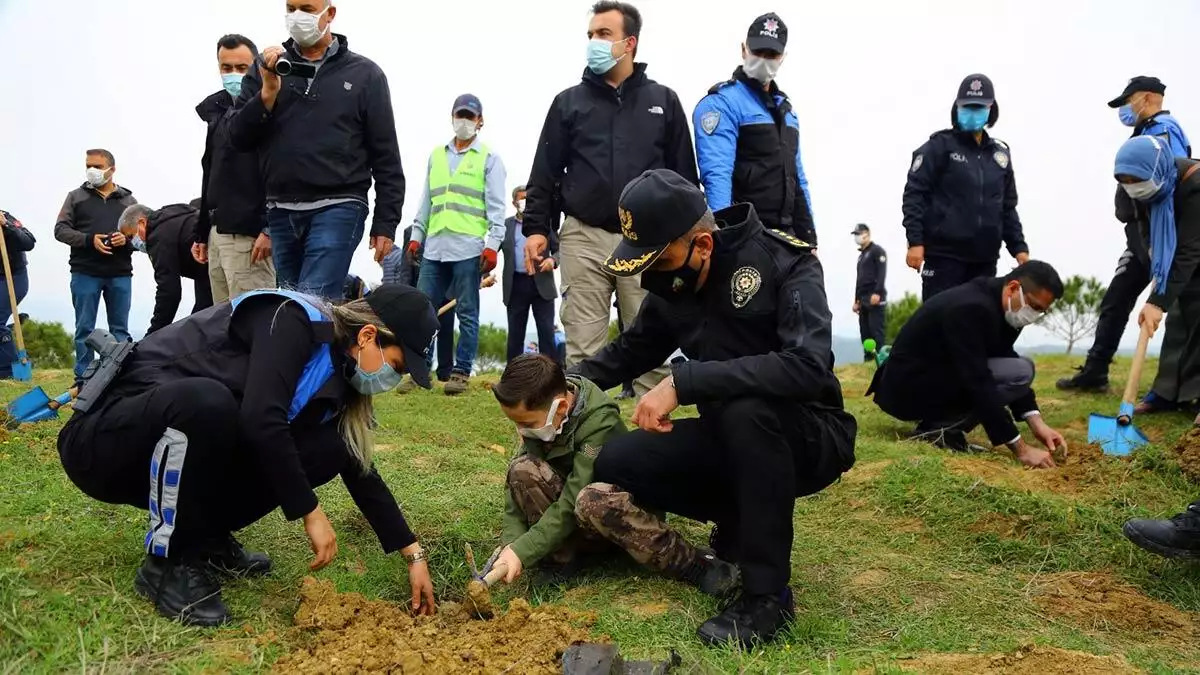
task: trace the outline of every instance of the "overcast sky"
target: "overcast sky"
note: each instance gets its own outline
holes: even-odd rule
[[[904,266],[901,196],[912,151],[948,122],[949,108],[962,77],[977,70],[993,78],[1002,112],[993,134],[1011,145],[1025,232],[1033,257],[1051,261],[1063,275],[1093,275],[1107,283],[1124,246],[1122,229],[1112,216],[1113,156],[1129,132],[1106,105],[1134,74],[1155,74],[1167,83],[1167,105],[1200,143],[1200,84],[1194,84],[1194,28],[1200,24],[1200,2],[1163,0],[1151,12],[1113,1],[1019,0],[991,3],[932,0],[808,3],[641,0],[644,23],[638,59],[649,64],[648,76],[675,89],[688,113],[713,83],[726,79],[740,61],[739,46],[752,19],[767,11],[779,11],[789,29],[788,55],[778,78],[796,108],[836,334],[857,336],[857,319],[850,311],[857,253],[849,233],[855,222],[866,222],[890,255],[888,289],[894,298],[919,289],[919,276]],[[0,0],[0,43],[6,46],[6,91],[0,113],[4,158],[0,165],[0,207],[15,213],[40,240],[30,259],[31,290],[22,310],[73,326],[66,247],[53,240],[52,227],[66,193],[83,182],[85,148],[108,147],[117,157],[116,181],[153,208],[198,197],[205,128],[193,108],[220,87],[214,44],[221,34],[240,31],[263,48],[286,40],[284,0],[109,0]],[[416,2],[393,0],[340,0],[334,30],[349,37],[349,46],[380,64],[389,77],[408,186],[404,227],[416,212],[427,154],[451,137],[450,106],[457,94],[475,92],[485,105],[483,138],[506,162],[511,187],[525,179],[546,109],[557,92],[580,81],[590,3],[578,0]],[[150,264],[140,253],[136,260],[131,332],[139,337],[148,325],[155,291]],[[506,324],[499,287],[483,292],[482,322]],[[382,276],[363,243],[351,269],[374,283]],[[1021,339],[1027,345],[1053,339],[1035,328]],[[1128,329],[1124,345],[1136,340],[1136,330]],[[1013,264],[1005,253],[1001,270]]]

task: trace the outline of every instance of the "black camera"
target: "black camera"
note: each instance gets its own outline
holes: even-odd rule
[[[295,76],[310,79],[316,76],[317,70],[315,65],[304,63],[295,63],[281,56],[276,62],[273,71],[280,76]]]

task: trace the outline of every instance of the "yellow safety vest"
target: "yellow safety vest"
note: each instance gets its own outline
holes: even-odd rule
[[[427,236],[432,237],[443,229],[462,234],[485,238],[489,230],[486,209],[486,190],[485,167],[489,152],[485,145],[479,144],[467,151],[452,174],[449,168],[446,146],[440,147],[433,152],[429,178],[431,205]]]

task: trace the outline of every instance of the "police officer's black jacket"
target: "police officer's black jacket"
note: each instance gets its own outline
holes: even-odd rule
[[[659,367],[678,348],[691,360],[671,365],[679,403],[688,404],[752,397],[790,399],[818,409],[843,410],[841,386],[832,370],[831,319],[824,288],[822,266],[809,247],[789,234],[764,228],[749,204],[737,204],[714,214],[720,220],[730,224],[714,232],[715,246],[706,283],[696,295],[673,303],[649,293],[633,323],[602,351],[572,369],[607,390]]]
[[[1175,158],[1179,178],[1174,195],[1174,202],[1177,237],[1176,248],[1164,293],[1154,288],[1146,301],[1164,310],[1169,310],[1200,269],[1200,168],[1200,161],[1181,158]],[[1126,234],[1130,249],[1150,270],[1150,216],[1147,206],[1130,199],[1119,186],[1116,201],[1116,218],[1126,224]]]
[[[915,151],[903,195],[903,224],[906,230],[908,246],[925,246],[925,257],[940,257],[972,262],[990,262],[998,260],[1001,242],[1006,245],[1011,255],[1029,252],[1016,208],[1018,200],[1009,147],[984,132],[981,144],[976,142],[973,134],[955,129],[947,129],[933,134],[927,142]]]
[[[188,204],[175,204],[166,206],[152,213],[148,219],[146,231],[146,250],[153,266],[156,285],[155,305],[147,335],[173,322],[182,298],[181,278],[196,279],[206,279],[208,273],[207,266],[196,262],[191,253],[191,246],[195,239],[201,214],[198,209]]]
[[[196,112],[207,125],[205,149],[202,159],[202,183],[199,227],[195,231],[195,243],[207,243],[211,227],[215,224],[218,234],[257,236],[265,227],[265,195],[259,164],[259,157],[257,151],[242,151],[234,148],[230,136],[231,116],[227,113],[233,107],[233,98],[223,90],[208,97],[196,107]]]
[[[628,182],[650,169],[667,168],[698,185],[696,163],[688,119],[675,92],[645,76],[646,64],[638,63],[633,74],[616,89],[585,67],[582,82],[559,93],[550,106],[538,143],[528,183],[523,226],[524,235],[548,235],[560,211],[590,226],[620,233],[617,204],[621,192]]]
[[[883,302],[887,300],[886,285],[887,255],[885,249],[872,241],[867,247],[861,250],[857,265],[857,274],[855,298],[864,305],[869,305],[870,297],[874,294],[878,294]]]
[[[293,521],[312,511],[319,504],[313,489],[340,475],[351,496],[388,553],[403,548],[416,541],[388,487],[374,468],[365,472],[345,446],[337,429],[339,415],[350,392],[347,375],[355,368],[338,345],[331,349],[335,372],[289,425],[289,408],[302,373],[318,343],[332,341],[332,336],[314,327],[300,307],[273,295],[246,299],[233,320],[230,302],[219,304],[170,325],[139,342],[104,399],[142,394],[161,384],[189,377],[211,378],[227,386],[239,404],[239,441],[242,452],[249,454],[266,488],[278,499],[285,517]],[[86,414],[103,414],[103,406]]]
[[[405,181],[399,152],[390,91],[384,70],[368,58],[350,51],[346,37],[337,34],[338,51],[324,61],[312,81],[296,75],[284,76],[274,109],[268,113],[260,97],[261,81],[257,66],[245,76],[231,125],[231,138],[237,149],[259,150],[266,197],[268,202],[311,202],[332,198],[350,198],[366,202],[373,178],[376,197],[370,236],[384,236],[394,240],[405,196]],[[293,39],[284,43],[289,58],[299,62],[302,58]]]
[[[939,294],[923,304],[904,325],[892,346],[889,358],[877,372],[867,394],[874,393],[876,405],[889,414],[900,419],[918,419],[934,410],[949,415],[969,410],[982,424],[992,442],[997,445],[1009,442],[1019,435],[1012,417],[998,400],[995,382],[988,367],[988,358],[1017,358],[1013,345],[1021,333],[1006,322],[1002,305],[1003,279],[986,278],[974,280]],[[1013,414],[1021,416],[1038,409],[1033,390],[1008,406]],[[945,422],[944,418],[929,421]]]

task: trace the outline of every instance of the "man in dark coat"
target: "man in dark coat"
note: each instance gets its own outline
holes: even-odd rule
[[[123,212],[119,224],[121,231],[128,232],[134,248],[149,254],[154,271],[156,286],[155,304],[148,335],[174,322],[182,297],[182,277],[193,281],[195,300],[191,313],[195,313],[212,306],[213,300],[207,266],[197,261],[192,254],[192,247],[200,220],[199,199],[189,204],[171,204],[156,210],[141,204],[132,205]]]

